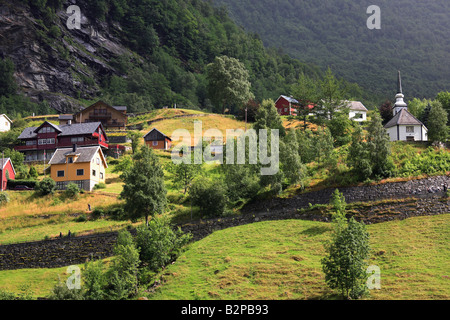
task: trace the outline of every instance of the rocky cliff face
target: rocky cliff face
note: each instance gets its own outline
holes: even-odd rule
[[[110,65],[111,59],[128,52],[124,44],[113,35],[120,31],[120,26],[97,21],[92,21],[83,15],[83,1],[68,1],[56,13],[57,17],[50,28],[44,24],[39,14],[34,12],[29,6],[17,1],[9,2],[0,0],[0,57],[8,57],[12,59],[16,67],[15,77],[19,86],[27,96],[36,101],[46,100],[55,110],[63,113],[75,111],[82,107],[77,99],[92,99],[98,94],[100,82],[111,74],[117,74],[116,70]],[[81,10],[81,29],[69,30],[66,25],[69,15],[65,12],[70,4],[77,4]]]

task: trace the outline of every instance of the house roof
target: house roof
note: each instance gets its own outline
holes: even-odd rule
[[[127,111],[127,107],[125,106],[112,106],[101,100],[100,100],[74,114],[75,117],[81,113],[86,111],[97,105],[102,104],[106,107],[108,108],[112,108],[116,110],[121,112],[126,111]]]
[[[404,109],[403,109],[395,115],[385,126],[385,128],[388,128],[393,127],[397,125],[419,125],[424,126],[424,124],[411,114],[408,110]]]
[[[58,119],[61,120],[73,120],[73,115],[71,114],[61,114]]]
[[[0,117],[5,117],[11,124],[12,122],[11,118],[10,120],[9,118],[6,114],[0,114]]]
[[[46,121],[45,122],[40,125],[40,126],[35,128],[34,132],[37,133],[41,127],[42,127],[46,124],[51,125],[49,126],[53,127],[56,131],[61,132],[63,131],[56,125],[50,122]]]
[[[281,98],[285,99],[286,100],[291,103],[300,103],[297,100],[291,97],[283,95],[281,95],[277,100],[277,101]]]
[[[111,106],[118,111],[127,111],[127,106]]]
[[[59,136],[69,136],[76,135],[91,134],[97,131],[98,127],[100,126],[104,132],[101,122],[77,123],[69,125],[70,124],[64,125],[60,125],[58,126],[46,121],[41,126],[37,127],[31,127],[25,128],[21,134],[17,139],[29,139],[36,138],[38,130],[46,123],[50,124],[54,128],[59,132]],[[105,135],[106,138],[106,132]]]
[[[14,174],[16,174],[13,164],[10,158],[0,158],[0,170],[1,172],[4,169],[8,162],[12,163],[11,164],[12,169],[13,167]],[[1,165],[2,163],[3,165],[2,167]]]
[[[94,157],[97,153],[101,153],[101,158],[107,168],[107,164],[100,146],[95,146],[93,147],[78,147],[74,154],[73,148],[61,148],[56,150],[49,162],[50,165],[57,164],[66,164],[66,156],[77,154],[78,158],[75,163],[87,163],[91,162]]]
[[[344,101],[349,104],[348,105],[349,109],[355,111],[366,111],[367,113],[368,109],[359,101]]]
[[[168,136],[162,133],[162,132],[155,128],[154,128],[148,132],[144,137],[144,139],[154,131],[156,131],[163,136],[171,141],[173,140]]]

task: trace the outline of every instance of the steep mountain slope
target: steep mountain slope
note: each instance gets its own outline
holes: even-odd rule
[[[292,56],[308,63],[315,63],[323,68],[330,66],[335,73],[349,81],[356,82],[364,88],[391,99],[395,91],[395,80],[397,68],[402,70],[405,94],[409,97],[434,97],[440,90],[448,90],[450,86],[450,42],[448,37],[450,8],[450,2],[446,0],[421,1],[417,0],[399,0],[395,1],[383,0],[374,1],[366,0],[351,1],[345,0],[318,0],[314,1],[302,0],[215,0],[216,5],[224,5],[228,8],[233,19],[248,30],[259,34],[267,46],[281,47]],[[367,8],[373,4],[381,8],[381,30],[368,30],[367,21],[372,14],[367,14]]]
[[[252,89],[256,99],[277,98],[279,94],[288,92],[291,84],[295,82],[302,71],[317,78],[321,75],[320,68],[305,64],[275,50],[267,50],[257,35],[247,33],[230,19],[224,10],[214,8],[209,1],[195,0],[79,0],[75,1],[53,0],[0,0],[0,59],[11,59],[15,67],[14,75],[20,90],[34,101],[47,101],[50,106],[59,112],[71,112],[99,98],[116,105],[128,105],[130,112],[140,112],[175,104],[186,108],[211,107],[206,88],[205,66],[217,56],[224,55],[240,59],[249,71]],[[69,16],[66,12],[67,7],[74,3],[81,8],[81,29],[69,30],[66,24]],[[20,108],[20,104],[0,99],[0,112],[15,113]],[[24,114],[29,111],[21,109]]]

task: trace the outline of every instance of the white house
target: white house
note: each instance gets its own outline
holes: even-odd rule
[[[0,114],[0,132],[5,132],[10,130],[11,128],[12,121],[4,114]]]
[[[355,121],[360,121],[358,122],[366,121],[367,119],[367,115],[368,109],[359,101],[344,101],[347,103],[349,110],[349,118]]]
[[[402,92],[401,78],[400,71],[398,73],[398,92],[396,96],[396,103],[394,104],[393,111],[394,117],[384,126],[389,136],[391,141],[428,141],[428,130],[423,123],[408,111],[407,105],[404,101],[404,96]]]

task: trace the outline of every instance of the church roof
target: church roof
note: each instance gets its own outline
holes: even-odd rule
[[[395,115],[385,126],[385,128],[388,128],[393,127],[399,125],[420,125],[424,126],[424,124],[411,114],[408,110],[404,109],[403,109]]]

